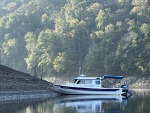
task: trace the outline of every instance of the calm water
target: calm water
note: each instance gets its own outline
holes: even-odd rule
[[[94,95],[90,96],[86,95],[84,96],[80,95],[76,96],[63,96],[47,100],[29,101],[17,102],[19,101],[13,102],[0,102],[0,113],[150,113],[150,90],[134,90],[133,92],[132,90],[133,96],[128,98],[123,98],[120,96],[102,96]]]

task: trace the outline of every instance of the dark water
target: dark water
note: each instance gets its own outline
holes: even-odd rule
[[[63,96],[46,100],[38,100],[28,101],[18,102],[20,101],[12,102],[0,102],[0,113],[150,113],[150,90],[134,90],[132,91],[133,95],[131,97],[127,98],[123,98],[120,96],[111,96],[85,95],[84,96],[80,95],[76,96],[77,95],[69,96]]]

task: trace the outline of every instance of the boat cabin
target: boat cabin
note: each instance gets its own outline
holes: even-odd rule
[[[100,77],[83,77],[81,76],[74,79],[74,84],[77,85],[81,85],[92,86],[96,87],[94,86],[98,87],[101,87],[102,85],[102,78]]]

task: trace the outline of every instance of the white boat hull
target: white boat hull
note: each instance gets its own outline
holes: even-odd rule
[[[55,91],[56,91],[62,94],[81,94],[88,95],[86,94],[99,95],[121,95],[122,93],[122,88],[98,88],[97,86],[97,88],[83,87],[85,88],[81,87],[74,87],[62,85],[54,85],[54,87]]]

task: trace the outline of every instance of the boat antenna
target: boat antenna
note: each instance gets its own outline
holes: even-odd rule
[[[79,66],[79,77],[81,74],[81,66]]]

